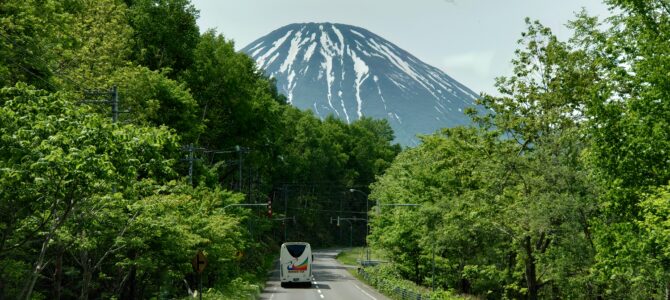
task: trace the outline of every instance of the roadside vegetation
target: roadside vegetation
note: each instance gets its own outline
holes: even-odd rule
[[[424,137],[420,146],[402,152],[387,171],[372,185],[370,197],[378,203],[414,203],[417,207],[382,207],[381,213],[372,212],[370,245],[386,250],[398,276],[429,287],[434,279],[437,287],[489,299],[667,299],[670,295],[670,269],[668,252],[670,207],[670,84],[670,7],[666,1],[606,0],[613,9],[613,17],[603,21],[582,12],[569,24],[575,35],[567,41],[560,41],[550,29],[537,22],[527,20],[527,30],[521,35],[512,73],[497,79],[498,95],[482,95],[479,102],[490,114],[472,116],[479,126],[472,128],[452,128]]]
[[[393,299],[403,299],[400,291],[401,289],[406,291],[431,297],[430,299],[469,299],[456,296],[450,291],[442,291],[442,290],[431,292],[430,288],[419,285],[410,280],[402,278],[401,274],[397,272],[398,268],[397,263],[390,262],[381,250],[377,249],[371,249],[371,260],[378,262],[376,266],[363,268],[361,264],[366,258],[366,250],[363,246],[362,247],[347,248],[338,254],[337,259],[341,264],[351,267],[346,270],[359,280],[373,287],[385,295]]]
[[[241,299],[258,294],[287,228],[288,238],[308,240],[316,245],[333,243],[334,228],[323,224],[314,211],[326,209],[334,195],[313,193],[321,185],[340,192],[349,187],[366,187],[389,165],[400,149],[387,122],[364,118],[349,125],[335,118],[321,119],[288,105],[271,80],[264,76],[249,57],[235,51],[233,42],[212,31],[201,33],[195,22],[199,12],[186,0],[91,0],[9,0],[0,2],[0,222],[0,299],[170,299],[192,297],[202,283],[205,299]],[[208,263],[201,276],[194,272],[191,263],[199,249],[206,255]],[[287,203],[299,203],[303,211],[290,212],[295,221],[276,221],[287,216]],[[230,204],[268,203],[277,208],[272,215],[267,207],[238,207]],[[344,206],[361,200],[339,192],[337,202]],[[320,233],[301,237],[302,232]],[[313,228],[300,232],[293,228]]]

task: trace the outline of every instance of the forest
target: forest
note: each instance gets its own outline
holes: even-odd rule
[[[349,125],[335,118],[321,119],[292,107],[276,89],[274,82],[257,69],[252,59],[235,51],[234,43],[212,30],[201,33],[196,23],[198,12],[188,0],[10,0],[0,2],[0,199],[0,299],[110,299],[185,298],[198,288],[198,279],[190,264],[198,250],[206,255],[208,264],[202,278],[205,299],[241,299],[256,294],[287,230],[289,238],[310,240],[314,245],[333,245],[335,228],[316,215],[318,211],[331,209],[330,203],[346,204],[362,201],[343,191],[355,187],[365,188],[388,167],[401,148],[393,143],[393,133],[386,121],[363,118]],[[314,228],[303,232],[319,233],[305,237],[294,228]],[[285,204],[303,209],[286,215]]]
[[[462,295],[484,299],[670,299],[670,4],[665,0],[605,0],[613,15],[603,20],[581,11],[568,24],[574,35],[562,41],[540,22],[528,19],[513,60],[513,72],[497,78],[497,95],[482,94],[477,103],[484,108],[468,111],[474,126],[449,128],[421,137],[421,145],[407,149],[393,143],[394,135],[387,121],[364,118],[348,124],[334,117],[322,119],[293,107],[247,55],[235,51],[235,43],[214,30],[202,31],[197,25],[198,12],[188,0],[3,0],[0,11],[0,299],[103,299],[188,298],[199,282],[190,262],[199,250],[209,259],[202,280],[206,299],[241,299],[256,294],[282,240],[307,240],[316,247],[365,243],[387,253],[390,263],[374,267],[385,276],[403,278],[435,289],[434,298]],[[356,222],[353,243],[329,218],[370,216],[369,235],[363,222]],[[396,207],[384,204],[409,204],[413,207]]]

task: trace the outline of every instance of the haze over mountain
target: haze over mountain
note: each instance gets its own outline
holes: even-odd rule
[[[348,122],[352,122],[363,116],[387,119],[395,132],[396,141],[404,145],[417,145],[416,134],[429,134],[440,128],[469,124],[470,120],[464,113],[465,108],[474,106],[474,100],[478,95],[440,70],[427,64],[381,37],[363,28],[342,24],[320,23],[303,23],[284,26],[258,39],[241,50],[252,57],[267,75],[276,78],[278,89],[286,95],[290,103],[302,109],[311,109],[322,118],[332,114]]]

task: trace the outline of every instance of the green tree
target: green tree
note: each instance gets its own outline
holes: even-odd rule
[[[217,35],[211,30],[201,36],[201,39],[195,50],[195,61],[192,67],[184,73],[183,79],[187,84],[199,105],[201,118],[208,130],[199,137],[199,144],[211,149],[222,149],[230,146],[239,145],[248,147],[261,146],[273,138],[273,130],[281,112],[279,103],[273,96],[269,86],[251,58],[235,51],[233,43],[225,40],[223,36]]]
[[[548,28],[527,20],[528,28],[519,43],[524,48],[517,50],[514,61],[514,75],[497,79],[497,86],[503,97],[484,96],[481,103],[494,111],[483,124],[500,129],[517,144],[516,156],[511,152],[506,156],[505,179],[511,178],[509,188],[502,184],[499,194],[503,203],[509,201],[501,211],[507,211],[506,220],[503,224],[516,233],[512,237],[519,248],[520,259],[525,265],[524,275],[529,298],[535,299],[540,295],[539,289],[549,283],[552,287],[551,293],[560,295],[573,289],[572,281],[584,280],[592,259],[584,259],[582,265],[572,264],[566,260],[546,262],[547,257],[561,258],[552,253],[547,253],[550,245],[555,245],[559,252],[572,251],[567,244],[552,241],[572,241],[573,245],[580,245],[580,256],[588,258],[593,256],[590,219],[596,209],[593,201],[596,189],[587,184],[589,174],[580,158],[589,141],[583,138],[584,108],[593,86],[601,80],[596,70],[582,51],[575,51],[566,43],[558,41]],[[542,282],[538,271],[538,263],[547,263],[556,273],[547,273],[549,278]],[[572,278],[562,278],[566,271],[581,274]],[[591,285],[587,282],[583,282],[585,288]]]
[[[362,185],[366,186],[375,181],[375,177],[380,175],[389,167],[390,163],[401,150],[400,145],[397,144],[393,145],[394,134],[387,120],[379,120],[363,117],[349,125],[348,135],[352,138],[345,152],[350,153],[349,168],[358,172],[355,185]]]
[[[645,197],[670,180],[668,153],[670,131],[668,97],[668,59],[666,54],[670,51],[668,39],[670,28],[668,4],[663,1],[641,1],[617,0],[607,2],[616,12],[612,17],[602,22],[583,13],[572,23],[577,34],[573,40],[587,55],[591,65],[601,74],[602,80],[593,85],[586,108],[589,123],[588,135],[592,137],[592,145],[588,153],[589,160],[596,171],[594,179],[605,187],[604,193],[599,199],[603,215],[596,223],[596,240],[599,278],[606,289],[603,294],[613,297],[625,297],[633,294],[641,298],[654,298],[666,293],[668,267],[658,263],[656,247],[648,247],[647,240],[652,239],[640,225],[653,226],[643,215]]]
[[[72,89],[96,89],[104,85],[106,79],[119,68],[127,64],[127,59],[130,52],[129,48],[130,36],[132,29],[128,26],[126,16],[127,6],[115,0],[105,0],[101,1],[73,1],[71,7],[72,23],[67,30],[59,32],[62,36],[59,41],[68,46],[61,51],[58,62],[58,73],[63,75],[58,77],[63,85]]]
[[[198,12],[188,0],[131,0],[129,6],[128,18],[130,25],[133,29],[132,48],[132,57],[133,61],[152,70],[160,70],[166,68],[170,69],[170,77],[175,78],[177,74],[189,68],[194,61],[194,51],[200,39],[200,33],[196,21],[198,17]]]
[[[125,59],[129,53],[127,44],[131,32],[125,18],[126,6],[113,0],[95,1],[17,1],[11,0],[0,3],[0,16],[3,25],[0,34],[2,57],[0,64],[0,83],[4,86],[10,86],[19,81],[28,82],[37,86],[54,90],[58,88],[85,89],[101,85],[105,76],[109,76],[115,69],[125,64]]]
[[[167,78],[165,74],[150,70],[145,67],[125,67],[117,70],[108,77],[108,86],[118,85],[120,104],[120,110],[128,112],[121,115],[120,121],[130,121],[136,124],[159,126],[167,126],[174,129],[180,135],[182,143],[194,142],[197,136],[205,130],[198,114],[198,104],[193,98],[184,84]],[[108,111],[107,107],[103,108]]]
[[[448,277],[446,285],[459,287],[459,291],[501,297],[536,299],[540,297],[578,297],[584,294],[572,293],[578,290],[594,296],[589,270],[594,258],[590,221],[595,209],[594,203],[596,188],[588,184],[589,172],[581,161],[581,155],[588,143],[582,136],[583,103],[588,97],[581,92],[588,90],[596,72],[582,64],[586,57],[581,52],[573,52],[566,43],[559,42],[545,26],[529,22],[527,32],[523,34],[514,64],[514,75],[498,79],[499,97],[484,95],[479,102],[494,113],[484,116],[472,114],[481,128],[443,130],[441,134],[424,137],[422,146],[403,152],[373,187],[372,197],[382,203],[404,201],[423,204],[420,216],[407,219],[399,228],[415,228],[423,237],[420,246],[424,259],[415,271],[427,273],[427,257],[435,249],[442,265],[437,268],[457,275]],[[568,254],[582,258],[577,262],[563,258]],[[415,276],[416,281],[426,283],[422,276]],[[386,232],[386,226],[374,232]]]
[[[52,85],[56,84],[51,77],[56,71],[58,54],[66,47],[58,33],[69,30],[72,19],[72,15],[68,13],[66,3],[62,1],[17,1],[10,0],[0,3],[0,53],[0,86],[11,86],[20,81],[29,83],[47,89],[53,89]]]
[[[3,259],[12,260],[14,254],[24,252],[29,254],[26,258],[33,266],[31,273],[24,273],[22,282],[28,282],[20,293],[28,299],[47,264],[53,247],[65,248],[69,243],[60,240],[64,231],[84,235],[83,231],[71,231],[72,222],[80,228],[89,222],[76,222],[82,218],[92,218],[97,214],[105,214],[107,207],[98,206],[110,200],[112,188],[129,186],[141,174],[157,177],[172,176],[167,159],[156,153],[152,149],[164,152],[164,145],[176,142],[175,138],[163,130],[144,131],[142,135],[128,135],[135,132],[131,127],[115,131],[109,119],[89,112],[83,107],[76,107],[68,94],[47,94],[18,84],[16,88],[6,88],[2,90],[2,133],[3,142],[2,165],[3,187],[15,186],[4,193],[1,202],[9,217],[3,219],[3,247],[0,251]],[[88,278],[84,278],[82,295],[85,295]],[[144,160],[140,153],[150,156],[152,160]],[[11,206],[22,208],[13,213]],[[41,243],[39,248],[31,247],[37,242]],[[133,145],[140,146],[142,150],[132,149]],[[84,237],[78,241],[84,243]],[[123,201],[113,201],[119,204]]]

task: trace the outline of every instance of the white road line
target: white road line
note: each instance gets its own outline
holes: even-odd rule
[[[365,291],[356,284],[354,283],[353,285],[363,293],[372,299],[377,300],[376,298]]]
[[[316,280],[314,276],[312,274],[312,278],[310,279],[314,280],[311,282],[315,285],[315,289],[316,288],[318,293],[319,293],[320,298],[323,299],[325,298],[320,289]]]

